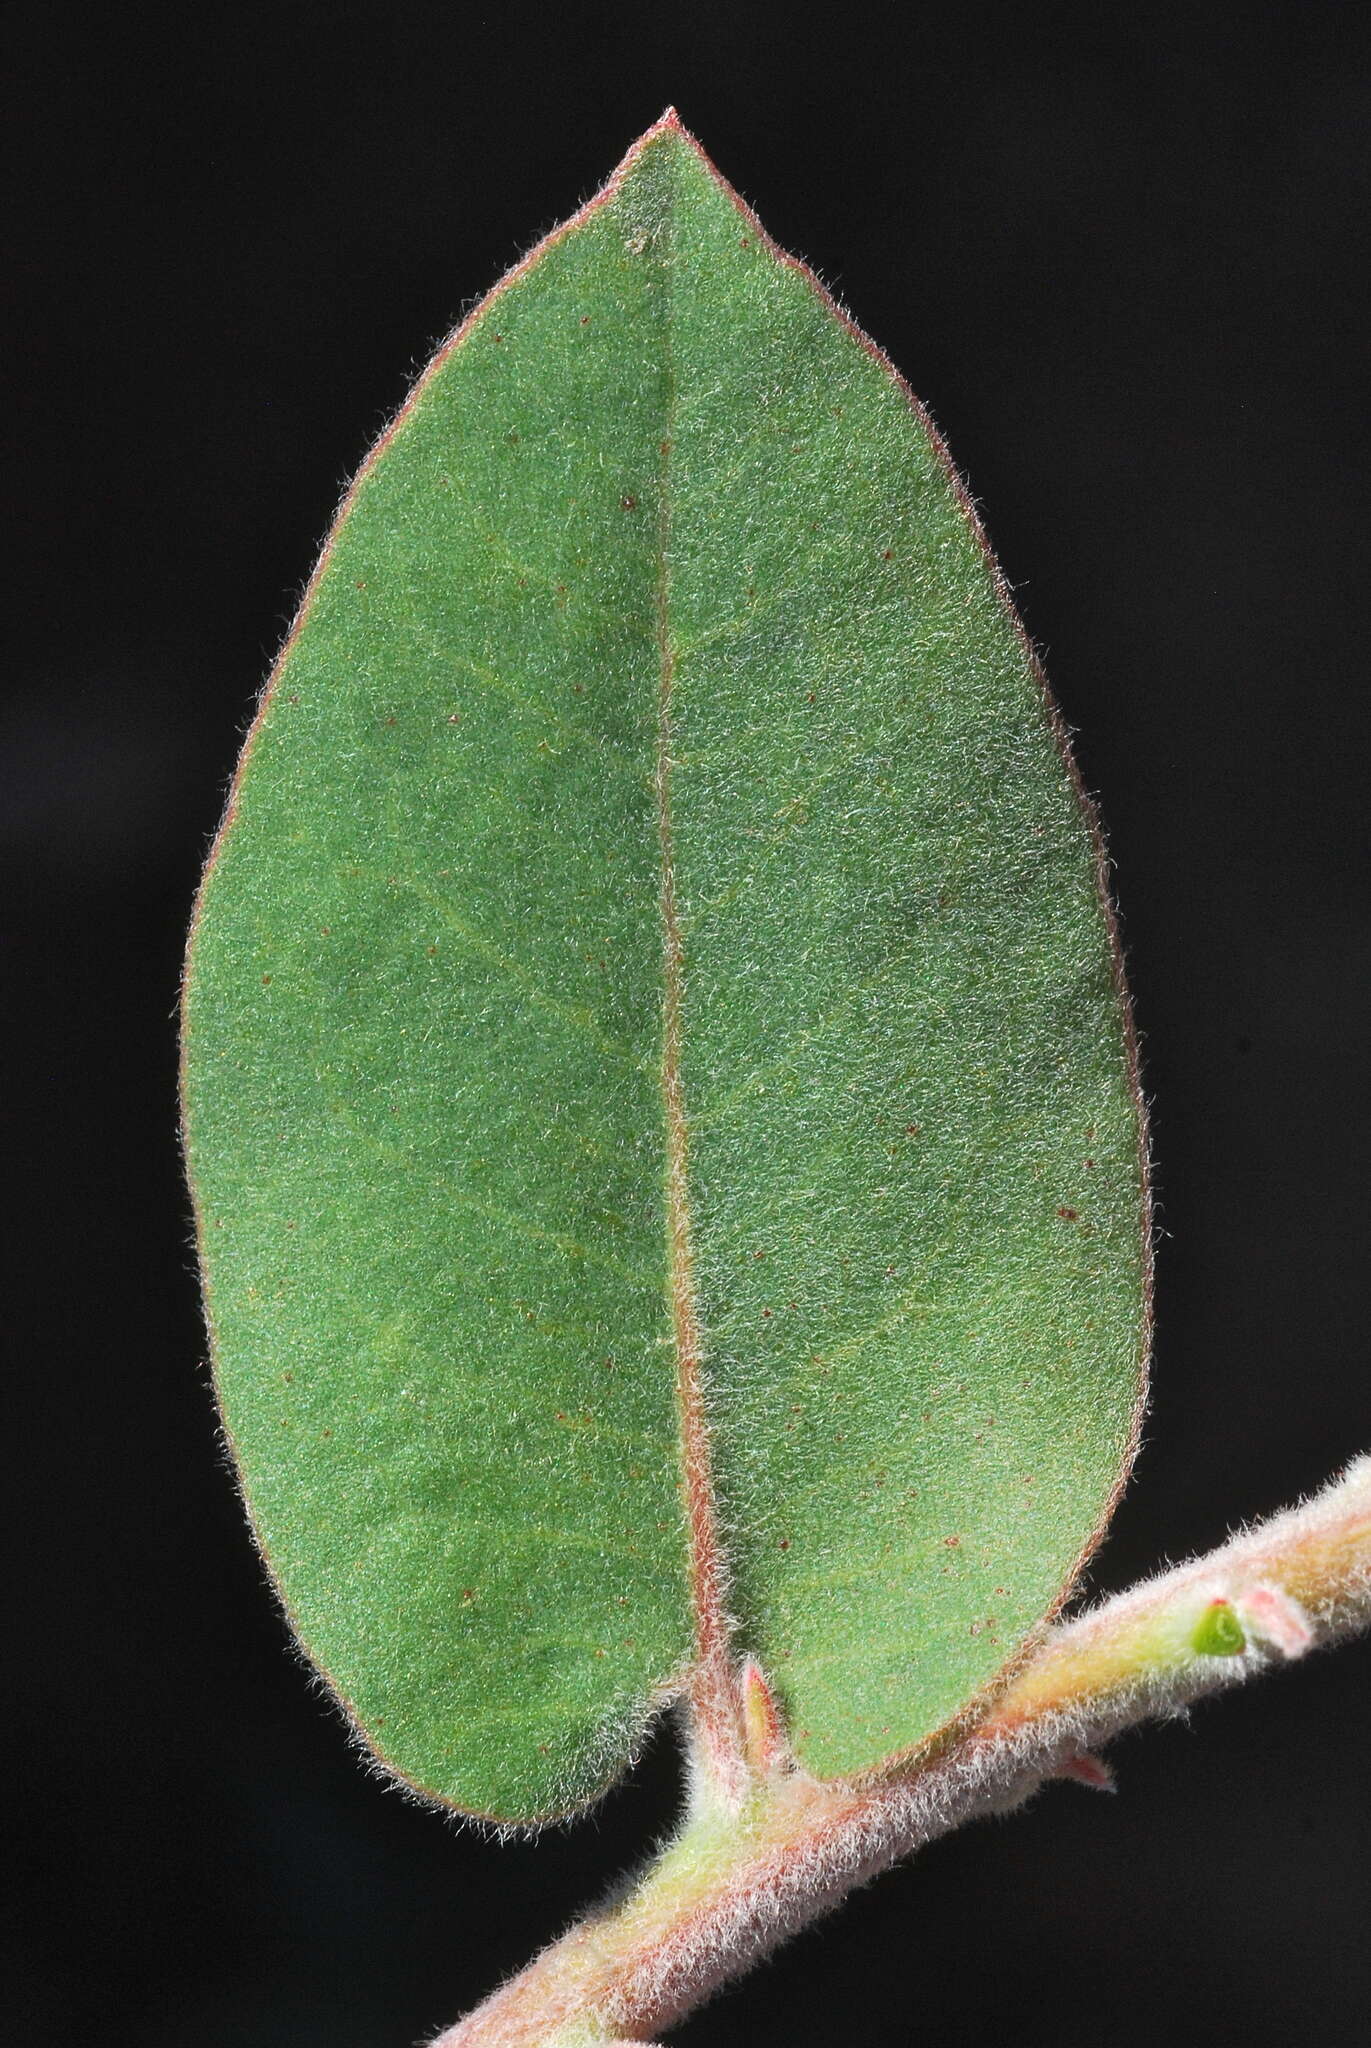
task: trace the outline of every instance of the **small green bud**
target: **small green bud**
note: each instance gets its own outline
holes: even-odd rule
[[[1233,1606],[1226,1598],[1216,1597],[1206,1606],[1191,1635],[1191,1646],[1199,1654],[1211,1656],[1229,1656],[1241,1653],[1247,1646],[1246,1637]]]

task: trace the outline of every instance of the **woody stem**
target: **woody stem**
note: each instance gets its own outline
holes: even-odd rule
[[[700,1768],[682,1828],[625,1896],[590,1915],[464,2020],[442,2034],[432,2048],[601,2048],[601,2044],[647,2042],[792,1933],[896,1860],[980,1814],[1013,1806],[1054,1775],[1109,1782],[1092,1750],[1128,1726],[1184,1704],[1371,1624],[1371,1459],[1361,1459],[1314,1500],[1241,1535],[1207,1556],[1119,1596],[1047,1634],[988,1713],[927,1758],[888,1776],[822,1783],[797,1768],[771,1737],[751,1747],[746,1788],[734,1796]],[[741,1674],[744,1723],[764,1724],[747,1692],[763,1683],[751,1665]]]

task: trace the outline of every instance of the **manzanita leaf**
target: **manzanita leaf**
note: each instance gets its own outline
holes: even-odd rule
[[[772,1676],[800,1760],[820,1775],[856,1774],[924,1743],[986,1690],[1059,1600],[1102,1526],[1132,1450],[1146,1315],[1145,1193],[1133,1062],[1097,842],[1039,676],[942,446],[888,363],[760,228],[671,115],[643,138],[602,193],[511,273],[442,350],[348,495],[261,708],[203,889],[187,975],[185,1115],[221,1401],[261,1546],[300,1637],[381,1759],[430,1795],[511,1820],[558,1813],[594,1796],[693,1662],[750,1650]]]

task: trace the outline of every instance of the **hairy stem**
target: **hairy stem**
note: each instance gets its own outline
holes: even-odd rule
[[[1241,1535],[1201,1560],[1158,1577],[1049,1632],[986,1717],[922,1764],[881,1780],[819,1782],[796,1768],[785,1751],[763,1677],[751,1663],[740,1673],[740,1713],[748,1734],[750,1786],[741,1804],[722,1799],[710,1771],[699,1768],[682,1828],[630,1890],[577,1925],[472,2014],[439,2036],[433,2048],[597,2048],[600,2043],[645,2043],[794,1931],[891,1863],[975,1816],[1016,1805],[1048,1778],[1069,1775],[1098,1786],[1110,1781],[1094,1750],[1123,1729],[1347,1635],[1371,1622],[1371,1459],[1361,1459],[1315,1499]]]

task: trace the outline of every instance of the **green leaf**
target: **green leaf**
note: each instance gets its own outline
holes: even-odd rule
[[[1132,1453],[1146,1316],[1145,1194],[1132,1055],[1097,841],[1040,677],[943,447],[889,364],[760,228],[671,115],[645,136],[604,191],[505,279],[440,353],[352,486],[264,699],[202,891],[187,974],[185,1119],[220,1396],[257,1535],[295,1628],[376,1753],[416,1787],[470,1811],[528,1820],[582,1804],[622,1768],[650,1715],[694,1667],[699,1710],[721,1715],[731,1659],[752,1651],[773,1679],[800,1760],[820,1775],[851,1774],[924,1744],[986,1691],[1054,1607],[1097,1537]]]

